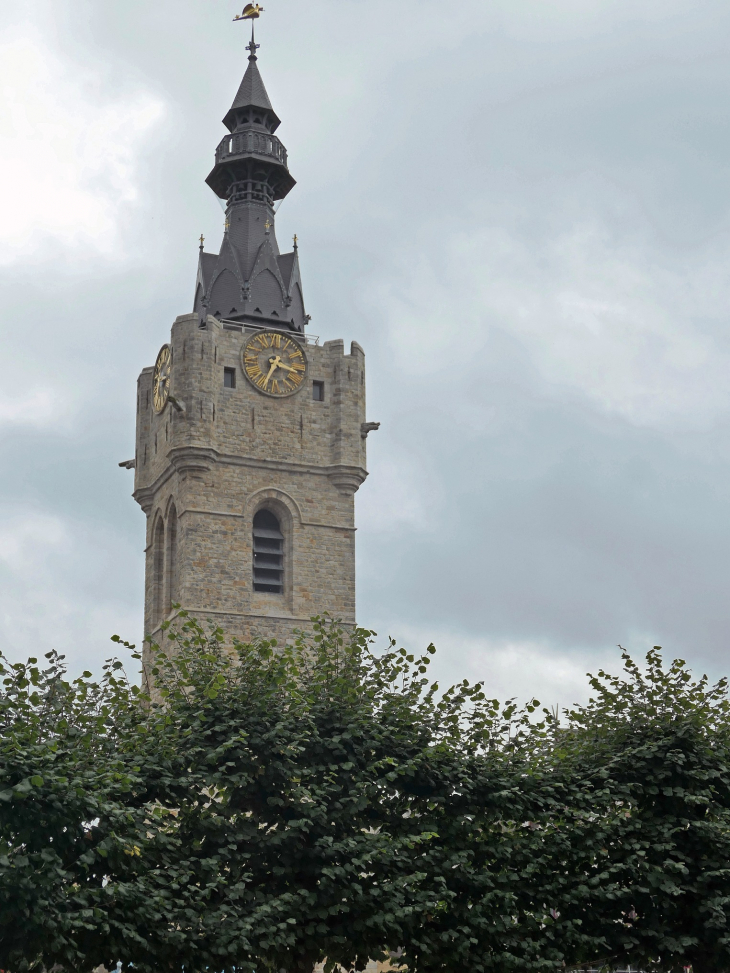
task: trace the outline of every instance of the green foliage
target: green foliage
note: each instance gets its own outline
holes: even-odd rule
[[[647,655],[644,673],[624,652],[624,677],[613,677],[602,672],[590,683],[597,694],[586,707],[570,710],[564,730],[553,725],[549,740],[558,772],[568,781],[581,780],[585,823],[573,837],[573,852],[585,874],[601,872],[602,881],[581,904],[584,928],[595,938],[606,943],[607,955],[630,957],[632,964],[678,971],[691,964],[695,970],[727,970],[730,961],[728,918],[730,883],[730,726],[726,679],[711,687],[705,677],[695,682],[680,659],[665,670],[657,647]]]
[[[44,668],[31,658],[27,664],[10,665],[0,658],[0,916],[0,952],[3,966],[21,970],[35,963],[44,952],[69,967],[85,961],[85,939],[105,921],[104,908],[90,899],[88,888],[102,885],[109,864],[129,853],[138,829],[133,796],[137,783],[134,761],[129,759],[142,714],[137,702],[138,690],[128,683],[119,662],[108,663],[101,684],[94,683],[89,672],[73,682],[66,682],[63,658],[49,651]]]
[[[286,647],[270,642],[227,645],[222,630],[206,631],[182,611],[145,677],[152,699],[129,684],[118,661],[109,663],[99,684],[88,675],[66,682],[62,659],[50,653],[45,666],[0,664],[0,967],[18,971],[42,966],[84,971],[120,960],[140,970],[292,971],[309,973],[319,960],[351,970],[394,954],[397,964],[414,971],[544,971],[593,962],[672,970],[692,964],[697,972],[730,968],[726,915],[730,891],[728,707],[725,685],[693,680],[680,660],[665,670],[657,650],[649,654],[643,671],[624,653],[624,674],[593,678],[590,704],[558,714],[488,699],[481,684],[461,683],[443,692],[427,678],[432,646],[420,659],[395,646],[375,654],[368,631],[347,634],[324,618]]]

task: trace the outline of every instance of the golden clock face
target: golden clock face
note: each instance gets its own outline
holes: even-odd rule
[[[171,367],[171,363],[172,355],[170,346],[166,344],[162,346],[158,354],[154,368],[153,379],[153,405],[156,412],[161,412],[167,401],[170,389]]]
[[[243,369],[248,379],[260,392],[275,396],[286,396],[297,392],[302,385],[307,371],[307,361],[303,348],[295,341],[281,333],[264,331],[254,335],[246,341],[242,349]]]

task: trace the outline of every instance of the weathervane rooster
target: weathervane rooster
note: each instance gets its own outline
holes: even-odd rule
[[[265,9],[256,3],[247,3],[244,8],[242,14],[234,16],[234,21],[249,19],[257,19],[264,10]]]

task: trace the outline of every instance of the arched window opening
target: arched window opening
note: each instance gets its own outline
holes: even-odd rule
[[[172,603],[178,601],[177,586],[177,519],[176,508],[172,506],[168,515],[167,526],[167,548],[166,552],[167,560],[166,579],[165,615],[169,614],[172,609]]]
[[[253,520],[253,585],[255,591],[283,594],[283,579],[284,539],[278,518],[269,510],[263,509],[256,513]]]
[[[153,538],[153,593],[153,622],[156,626],[161,619],[162,613],[164,578],[165,531],[163,518],[160,516],[155,524]]]

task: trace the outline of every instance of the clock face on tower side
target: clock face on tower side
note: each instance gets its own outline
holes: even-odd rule
[[[156,412],[161,412],[165,405],[168,399],[170,388],[171,360],[172,356],[170,346],[166,344],[162,346],[158,354],[154,368],[153,379],[153,405]]]
[[[279,397],[291,395],[299,390],[304,380],[307,369],[307,360],[303,348],[295,341],[281,333],[264,331],[254,335],[245,342],[242,351],[243,370],[250,382],[262,393]]]

